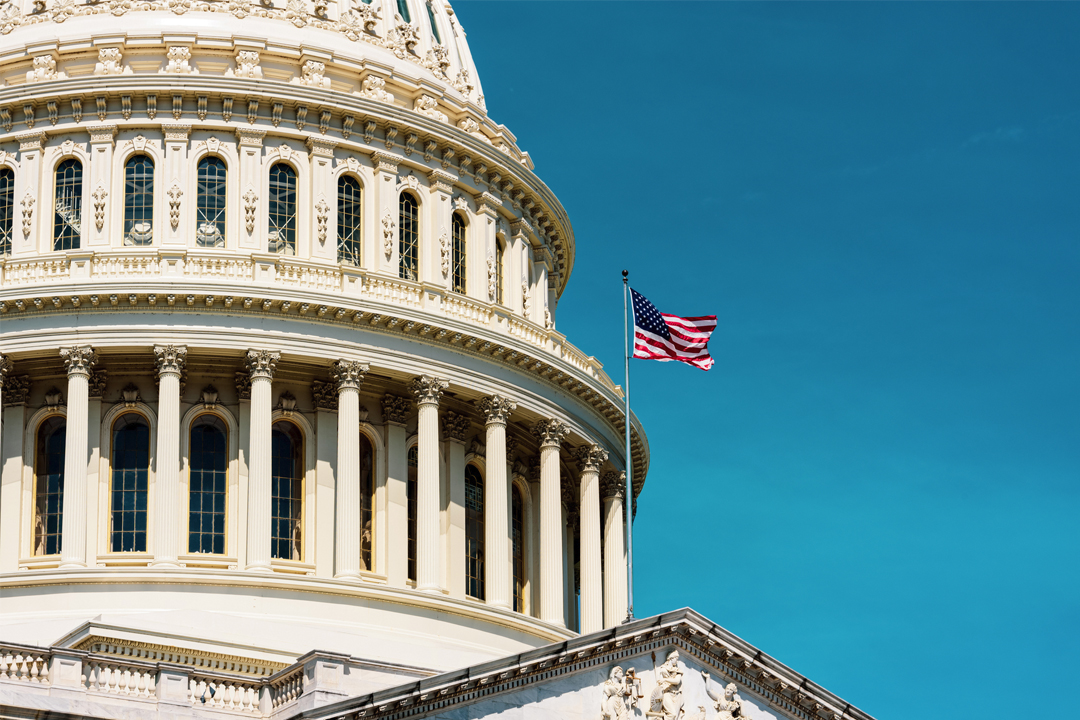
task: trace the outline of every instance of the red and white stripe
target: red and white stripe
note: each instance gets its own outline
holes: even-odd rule
[[[671,336],[671,340],[656,335],[643,329],[635,323],[635,340],[633,357],[663,361],[678,361],[687,363],[705,370],[711,368],[714,362],[707,349],[709,339],[717,324],[715,316],[691,317],[685,318],[665,313],[661,313]]]

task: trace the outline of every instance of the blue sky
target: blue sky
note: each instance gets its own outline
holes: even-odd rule
[[[469,36],[493,119],[510,127],[571,216],[577,239],[576,266],[559,309],[559,328],[622,382],[620,270],[630,269],[632,284],[666,313],[718,315],[711,372],[641,360],[633,365],[634,408],[649,432],[653,461],[636,524],[637,615],[645,616],[689,605],[877,718],[977,718],[1030,712],[1029,702],[1004,700],[1053,678],[1052,697],[1080,671],[1080,530],[1080,288],[1080,4],[1072,3],[707,3],[469,2],[453,3]]]

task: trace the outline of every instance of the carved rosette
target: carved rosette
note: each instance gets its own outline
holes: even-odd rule
[[[107,380],[107,370],[103,369],[92,369],[88,383],[88,398],[103,398]]]
[[[65,364],[68,376],[81,375],[89,377],[91,369],[98,359],[96,354],[92,348],[88,346],[75,346],[67,348],[60,349],[60,354]]]
[[[448,381],[441,378],[426,375],[415,378],[410,384],[409,388],[413,395],[418,405],[430,404],[438,405],[442,393],[449,385]]]
[[[515,402],[503,396],[497,395],[492,395],[481,399],[477,404],[478,408],[485,417],[486,424],[491,425],[506,425],[509,415],[518,406]]]
[[[386,422],[399,425],[405,425],[411,406],[411,404],[408,398],[389,394],[385,394],[382,400],[383,414]]]
[[[335,412],[338,410],[338,399],[337,388],[334,382],[329,382],[317,379],[312,381],[312,393],[316,409]]]
[[[236,372],[234,377],[238,398],[241,400],[250,400],[251,392],[251,375],[247,372]]]
[[[625,490],[626,476],[625,472],[619,472],[611,471],[603,474],[600,479],[600,489],[601,497],[605,499],[612,498],[625,498]]]
[[[156,360],[156,364],[159,376],[174,375],[178,377],[182,374],[186,360],[187,348],[182,346],[165,345],[167,346],[155,346],[154,351]]]
[[[539,421],[533,425],[533,433],[539,438],[541,448],[546,447],[560,447],[565,438],[569,432],[568,426],[564,423],[555,419],[548,419]]]
[[[588,445],[577,448],[574,455],[582,472],[598,472],[603,463],[608,459],[608,452],[597,445]]]
[[[246,356],[245,361],[250,376],[252,380],[259,378],[272,379],[276,366],[277,361],[280,359],[280,353],[266,350],[249,350]]]
[[[453,440],[461,443],[465,442],[471,427],[471,422],[468,417],[452,411],[447,411],[442,419],[443,428],[443,432],[446,439]]]
[[[331,376],[338,392],[347,389],[354,389],[358,390],[363,383],[365,375],[369,370],[369,365],[361,362],[342,359],[334,362],[331,367]]]

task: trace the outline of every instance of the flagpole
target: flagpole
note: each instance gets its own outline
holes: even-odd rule
[[[633,506],[632,466],[631,447],[630,383],[629,374],[630,349],[628,303],[628,271],[623,269],[624,301],[624,345],[625,367],[624,397],[625,407],[625,449],[626,483],[625,508],[626,518],[625,528],[626,538],[627,566],[627,616],[625,622],[634,619],[633,580],[633,536],[632,532],[633,514],[632,510]]]

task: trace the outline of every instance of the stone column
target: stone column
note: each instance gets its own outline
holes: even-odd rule
[[[13,364],[8,356],[0,355],[0,408],[7,404],[12,405],[6,411],[7,422],[0,437],[0,457],[2,461],[0,468],[0,573],[17,572],[20,551],[20,497],[23,468],[23,430],[25,412],[24,405],[29,383],[25,379],[12,376]]]
[[[186,347],[168,345],[154,347],[159,380],[159,391],[155,487],[154,491],[153,546],[156,557],[151,565],[163,567],[179,567],[179,513],[183,503],[180,497],[180,461],[179,452],[180,430],[180,384],[187,351]]]
[[[604,504],[604,589],[604,627],[609,628],[619,625],[627,616],[627,581],[624,548],[624,504],[626,477],[624,472],[607,472],[601,477],[600,489]]]
[[[507,609],[511,609],[511,578],[509,570],[508,485],[506,454],[506,425],[509,414],[516,408],[516,403],[502,396],[494,395],[481,399],[478,405],[485,417],[486,435],[485,524],[485,570],[486,604]]]
[[[440,582],[441,574],[439,559],[440,548],[439,515],[440,497],[438,404],[443,390],[448,387],[448,381],[430,376],[422,376],[414,379],[409,387],[418,404],[417,549],[417,573],[416,586],[418,590],[430,592],[441,592]]]
[[[247,540],[247,570],[270,572],[271,565],[272,429],[272,376],[281,354],[267,350],[249,350],[246,357],[246,364],[251,378],[249,476],[248,485]]]
[[[337,386],[338,400],[338,451],[336,487],[335,538],[335,578],[359,580],[361,560],[360,471],[359,444],[360,425],[359,412],[359,390],[369,366],[357,361],[339,360],[332,364],[331,374]]]
[[[86,566],[86,528],[88,427],[87,417],[88,407],[88,383],[91,369],[97,360],[96,354],[90,346],[75,346],[59,350],[66,366],[68,378],[64,488],[61,547],[61,568],[80,568]]]
[[[579,508],[580,516],[580,544],[581,612],[580,633],[585,634],[603,629],[603,594],[602,587],[599,471],[600,467],[607,459],[608,453],[597,445],[587,445],[577,449],[576,457],[581,471]]]
[[[561,444],[568,432],[568,427],[558,419],[540,420],[534,427],[534,432],[540,440],[540,538],[541,556],[540,579],[540,619],[557,626],[565,626],[563,555],[563,534],[559,458]]]

